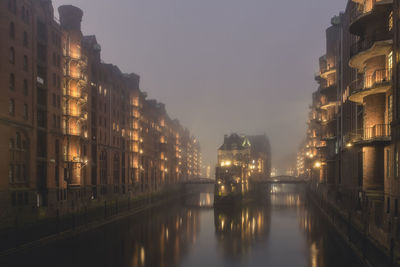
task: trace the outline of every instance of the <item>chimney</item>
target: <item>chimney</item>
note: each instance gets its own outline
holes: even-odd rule
[[[63,5],[58,8],[60,19],[60,23],[63,28],[67,30],[81,31],[81,23],[83,15],[83,11],[77,7],[70,5]]]

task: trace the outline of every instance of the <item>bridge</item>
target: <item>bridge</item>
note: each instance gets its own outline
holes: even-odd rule
[[[182,183],[187,184],[214,184],[216,183],[215,179],[203,178],[199,178],[201,177],[197,178],[196,178],[188,180]]]
[[[281,184],[296,184],[307,183],[308,181],[307,179],[291,176],[278,176],[274,177],[265,179],[252,180],[252,182],[257,183]],[[182,183],[186,184],[215,184],[216,180],[215,179],[203,178],[199,177],[200,178],[198,178],[191,179]]]

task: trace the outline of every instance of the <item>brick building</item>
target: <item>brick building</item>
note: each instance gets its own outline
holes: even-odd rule
[[[354,217],[368,227],[368,234],[388,249],[400,241],[400,225],[398,220],[400,191],[399,174],[398,129],[398,82],[399,46],[398,42],[399,26],[399,1],[357,0],[348,0],[345,12],[332,19],[332,26],[327,29],[326,54],[320,60],[320,71],[317,76],[319,90],[314,94],[310,120],[320,121],[320,126],[310,124],[307,133],[308,142],[299,149],[300,166],[306,166],[304,158],[309,155],[308,173],[303,170],[299,170],[313,179],[315,189],[347,212],[354,212]],[[315,94],[321,95],[315,102]],[[319,147],[312,142],[314,138]]]
[[[51,0],[0,0],[0,34],[3,40],[0,44],[0,81],[2,92],[0,111],[0,131],[2,138],[0,144],[3,159],[0,165],[0,219],[7,225],[7,217],[11,220],[18,211],[36,219],[39,213],[49,215],[66,213],[100,200],[131,197],[160,191],[170,185],[189,179],[200,176],[200,144],[177,120],[172,120],[168,115],[163,103],[148,99],[146,94],[139,89],[139,75],[122,73],[116,65],[103,63],[101,59],[101,48],[94,35],[86,36],[81,32],[82,10],[73,6],[63,6],[59,8],[60,20],[56,21]]]

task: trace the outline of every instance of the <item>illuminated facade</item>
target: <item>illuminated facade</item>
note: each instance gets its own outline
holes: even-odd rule
[[[2,95],[0,130],[4,155],[0,170],[3,174],[0,180],[0,205],[2,222],[8,223],[7,218],[14,218],[18,212],[23,211],[34,220],[39,214],[48,216],[61,215],[98,201],[133,198],[138,195],[159,192],[182,181],[200,176],[201,162],[199,142],[176,120],[170,118],[163,104],[149,99],[139,88],[140,77],[135,74],[122,73],[117,66],[101,61],[101,48],[94,35],[83,36],[81,28],[83,13],[79,8],[68,5],[59,7],[60,20],[55,19],[52,2],[48,0],[0,0],[0,23],[7,26],[0,29],[0,33],[5,41],[0,43],[2,59],[0,63],[0,82],[6,89]]]
[[[320,72],[315,76],[320,88],[314,93],[306,143],[299,148],[298,161],[298,173],[312,178],[316,191],[328,198],[335,194],[331,201],[350,211],[357,211],[357,218],[363,224],[368,225],[368,233],[389,250],[392,244],[398,244],[400,237],[400,224],[397,218],[399,212],[398,201],[400,197],[399,182],[399,161],[397,125],[398,117],[398,78],[399,45],[397,40],[399,25],[399,1],[357,0],[348,0],[345,12],[332,19],[332,26],[327,29],[327,52],[320,60]]]
[[[265,135],[253,136],[241,136],[237,134],[231,134],[230,136],[226,135],[224,137],[224,143],[218,150],[218,165],[216,168],[216,178],[217,182],[216,189],[217,187],[216,194],[222,197],[247,191],[249,179],[257,180],[270,178],[271,172],[271,157],[269,140]]]

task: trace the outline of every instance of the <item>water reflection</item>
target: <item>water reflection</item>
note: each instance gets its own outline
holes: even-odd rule
[[[274,185],[255,203],[233,208],[221,207],[213,209],[213,192],[207,190],[159,208],[155,208],[86,233],[42,248],[32,249],[24,253],[0,261],[0,266],[36,266],[85,267],[90,266],[103,267],[141,267],[148,266],[152,267],[187,266],[193,267],[214,266],[305,266],[314,267],[359,266],[355,257],[308,202],[302,187],[285,185]]]
[[[265,241],[268,237],[270,229],[270,221],[271,215],[270,208],[266,205],[255,205],[229,208],[227,207],[223,208],[221,207],[215,208],[214,213],[215,230],[219,249],[228,258],[247,256],[253,245],[259,242]]]

